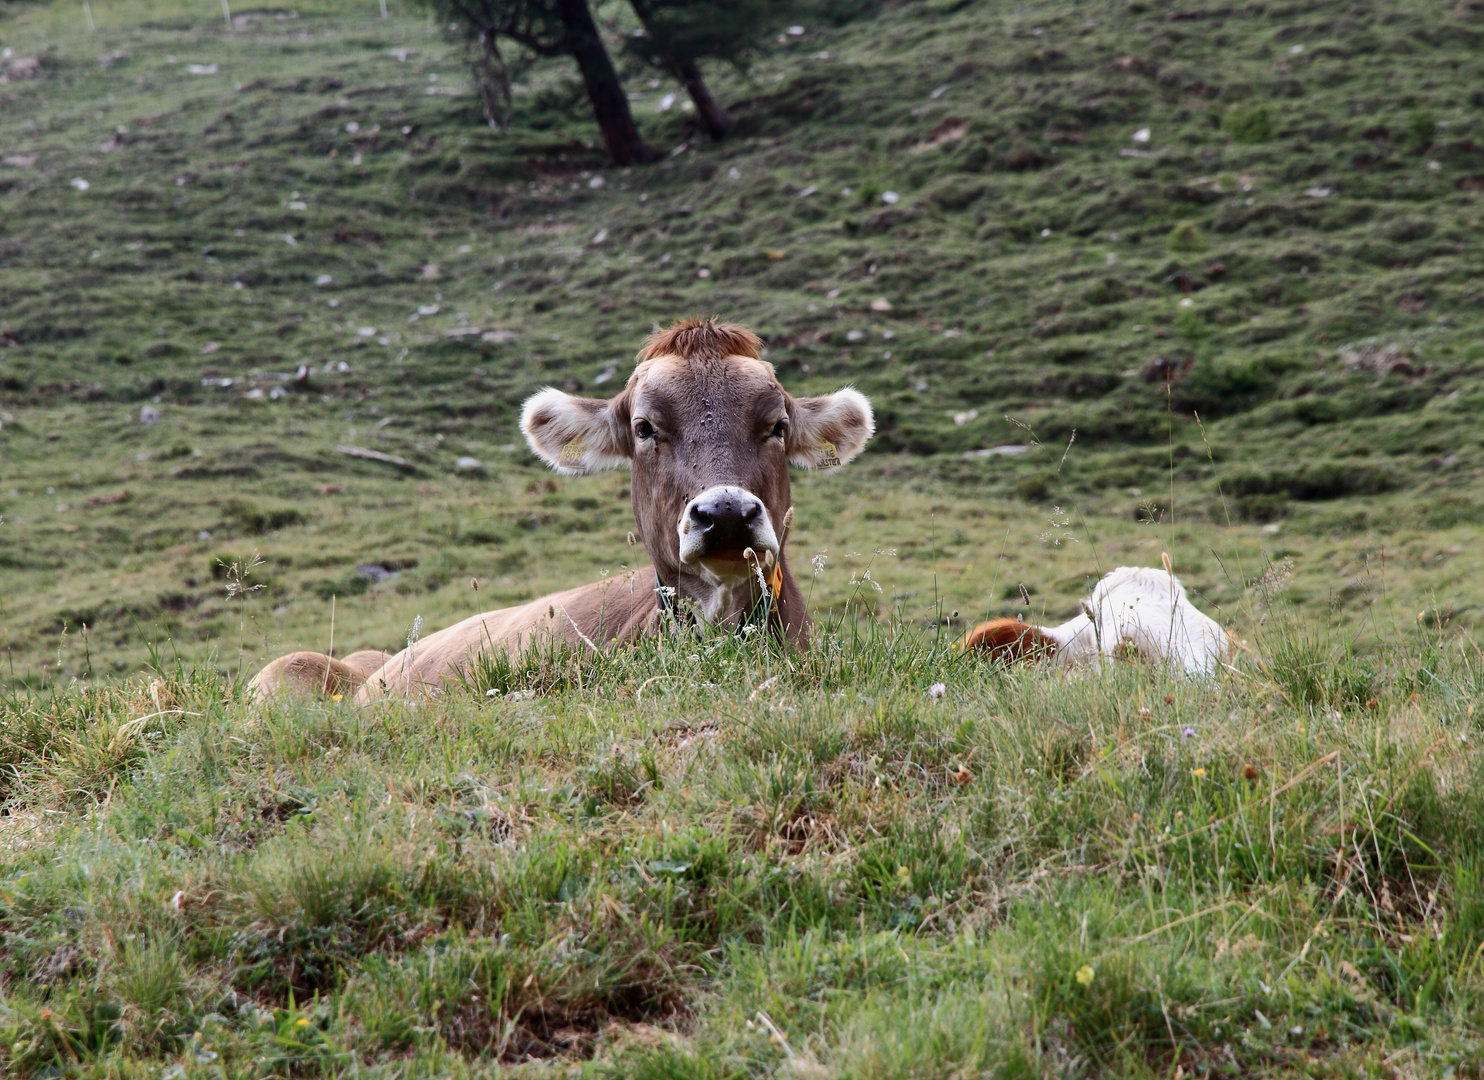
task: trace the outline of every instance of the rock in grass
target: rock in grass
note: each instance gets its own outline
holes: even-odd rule
[[[333,449],[338,453],[368,461],[391,465],[403,470],[412,471],[416,470],[416,465],[407,459],[377,451],[353,445],[337,445]]]

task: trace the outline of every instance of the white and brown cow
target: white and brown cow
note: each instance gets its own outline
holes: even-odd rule
[[[980,650],[1001,663],[1042,662],[1065,667],[1099,667],[1102,661],[1131,656],[1193,676],[1213,677],[1231,660],[1239,644],[1233,635],[1193,606],[1165,554],[1163,568],[1119,567],[1104,575],[1074,618],[1055,627],[1042,627],[1011,618],[998,618],[981,623],[967,633],[960,646],[970,650]]]
[[[639,535],[653,565],[514,607],[478,614],[423,639],[394,656],[373,652],[354,653],[343,660],[312,652],[298,652],[268,663],[250,684],[257,697],[291,689],[316,695],[355,694],[359,701],[438,691],[479,652],[495,650],[518,652],[535,643],[552,641],[597,648],[656,636],[672,612],[723,628],[740,628],[759,607],[766,591],[768,625],[798,647],[806,643],[809,623],[802,594],[788,567],[784,544],[792,508],[788,467],[833,468],[854,458],[874,432],[873,410],[865,397],[850,387],[822,397],[793,398],[779,385],[772,366],[760,358],[760,340],[747,329],[710,320],[687,320],[649,338],[622,393],[609,400],[578,398],[548,387],[526,401],[520,425],[533,451],[559,472],[572,475],[630,464],[631,498]]]

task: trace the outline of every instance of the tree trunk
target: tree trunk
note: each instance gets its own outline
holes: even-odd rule
[[[555,0],[555,11],[566,32],[566,47],[578,65],[596,119],[604,138],[610,159],[614,165],[625,166],[653,161],[656,155],[642,140],[630,110],[627,97],[604,46],[586,0]]]
[[[486,27],[480,35],[480,50],[471,65],[475,84],[490,128],[498,130],[509,125],[512,111],[512,101],[509,71],[500,52],[494,27]]]
[[[687,90],[697,110],[699,116],[711,137],[718,140],[726,136],[735,126],[735,121],[713,96],[704,81],[698,64],[693,58],[675,61],[675,74]]]

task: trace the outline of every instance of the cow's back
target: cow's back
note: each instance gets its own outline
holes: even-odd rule
[[[632,642],[658,632],[660,617],[653,570],[647,567],[587,585],[542,597],[527,604],[480,613],[420,640],[393,656],[367,677],[358,694],[359,701],[441,692],[449,681],[458,681],[475,655],[499,652],[514,654],[549,643],[599,649],[616,642]]]

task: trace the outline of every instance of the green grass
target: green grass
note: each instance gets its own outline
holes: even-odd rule
[[[91,5],[4,5],[0,45],[40,70],[1,85],[0,181],[0,1073],[29,1077],[462,1076],[504,1071],[634,1077],[1477,1076],[1484,1072],[1484,905],[1480,529],[1484,23],[1473,6],[885,3],[787,41],[743,76],[713,73],[739,134],[711,146],[647,73],[624,73],[647,139],[675,155],[651,169],[608,170],[564,67],[523,69],[510,131],[484,128],[461,54],[416,11],[337,2],[236,10],[132,0]],[[678,638],[604,656],[559,650],[472,668],[464,685],[435,703],[245,706],[245,677],[289,648],[397,648],[409,632],[634,566],[626,474],[558,480],[530,461],[514,427],[521,398],[546,381],[610,394],[653,323],[713,310],[757,328],[790,391],[861,386],[878,406],[878,439],[840,475],[798,476],[791,552],[818,622],[807,655],[752,639]],[[1112,565],[1157,565],[1161,552],[1244,647],[1235,669],[1207,687],[1128,665],[1089,678],[989,669],[946,648],[977,617],[1063,618]],[[405,467],[343,456],[342,444],[387,452]]]
[[[1315,640],[1279,605],[1256,634],[1262,662],[1209,686],[1126,665],[1095,678],[1003,671],[966,661],[929,632],[869,620],[832,626],[809,655],[788,655],[766,642],[682,637],[607,656],[553,653],[491,698],[478,683],[434,704],[243,706],[239,684],[180,668],[147,683],[9,697],[0,716],[6,870],[0,885],[0,1060],[15,1075],[149,1076],[150,1063],[181,1064],[185,1075],[483,1075],[525,1061],[616,1076],[1197,1075],[1374,1075],[1403,1061],[1407,1076],[1473,1075],[1482,1058],[1484,773],[1478,751],[1484,680],[1478,652],[1432,633],[1395,644],[1367,665]]]

